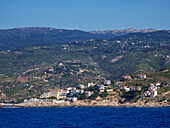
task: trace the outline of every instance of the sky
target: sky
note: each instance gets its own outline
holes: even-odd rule
[[[129,28],[142,29],[154,28],[155,29],[166,29],[170,30],[170,0],[0,0],[0,29],[18,28],[25,27],[51,27],[61,29],[76,29],[88,31],[97,30],[125,29]]]

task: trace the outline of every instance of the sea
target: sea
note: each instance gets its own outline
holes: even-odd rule
[[[0,108],[0,128],[73,128],[118,128],[170,128],[170,108],[166,107],[158,108],[143,108],[133,107],[134,108],[122,107],[69,107],[64,108],[57,107],[46,107],[42,108]]]

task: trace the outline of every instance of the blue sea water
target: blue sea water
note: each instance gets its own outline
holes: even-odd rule
[[[129,108],[109,107],[73,107],[69,108],[0,108],[0,128],[59,128],[72,128],[70,127],[79,128],[89,128],[94,127],[101,128],[99,127],[106,128],[113,128],[117,127],[134,128],[132,127],[139,128],[149,128],[162,127],[166,128],[170,127],[170,108]]]

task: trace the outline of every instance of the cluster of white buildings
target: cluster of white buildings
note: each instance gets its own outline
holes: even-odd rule
[[[121,77],[123,80],[132,80],[132,77],[129,75],[125,75]],[[140,74],[136,75],[136,78],[143,79],[147,78],[146,77],[146,75],[144,74]]]
[[[89,97],[95,92],[91,91],[86,91],[83,89],[88,88],[95,85],[96,84],[90,83],[88,83],[87,86],[80,84],[75,87],[70,87],[63,89],[56,90],[52,90],[48,92],[46,92],[39,97],[42,98],[56,97],[56,99],[65,99],[69,97],[74,97],[75,94],[83,94],[83,93],[87,96],[85,97]],[[104,92],[105,86],[106,85],[112,84],[111,83],[111,81],[110,80],[106,80],[104,83],[104,85],[102,84],[96,86],[99,87],[100,91],[100,92]]]
[[[151,84],[147,91],[146,91],[140,96],[143,97],[149,97],[147,96],[153,97],[157,96],[157,89],[159,88],[160,84],[161,83],[157,83],[154,85],[155,84]]]
[[[131,86],[130,87],[126,86],[120,82],[117,82],[117,87],[120,89],[125,89],[126,92],[131,91],[141,91],[141,87],[137,87]]]

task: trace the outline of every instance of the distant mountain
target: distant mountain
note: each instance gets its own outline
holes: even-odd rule
[[[54,44],[64,42],[74,41],[76,40],[80,41],[81,40],[85,40],[93,38],[98,38],[99,36],[95,34],[91,34],[91,33],[79,30],[70,30],[58,29],[46,27],[31,27],[27,28],[17,28],[4,30],[0,30],[0,50],[7,49],[20,48],[26,46],[38,44]]]
[[[124,35],[131,33],[134,33],[139,32],[144,33],[158,31],[157,29],[148,29],[138,30],[131,28],[127,29],[121,30],[112,30],[98,31],[90,31],[90,33],[95,34],[99,34],[107,36],[108,38],[111,37],[119,36]]]
[[[74,30],[58,29],[47,27],[28,27],[26,28],[19,28],[0,30],[0,50],[19,48],[20,48],[31,45],[46,44],[59,44],[64,42],[77,41],[81,41],[91,39],[111,39],[117,36],[123,35],[135,32],[147,32],[158,31],[155,29],[135,30],[135,29],[116,30],[96,31],[87,32],[79,30]]]

